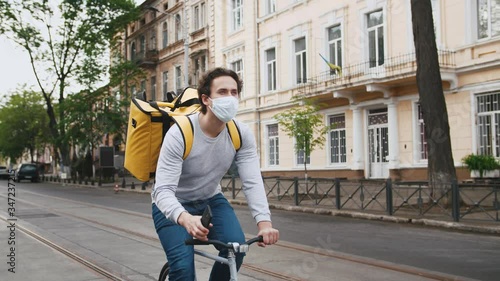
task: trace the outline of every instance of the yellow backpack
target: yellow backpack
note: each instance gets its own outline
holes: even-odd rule
[[[186,88],[182,93],[170,102],[165,102],[153,101],[147,102],[139,99],[133,98],[131,102],[126,142],[125,153],[124,166],[133,176],[142,181],[146,181],[155,176],[156,167],[163,139],[169,128],[175,123],[179,126],[184,139],[184,152],[183,159],[186,159],[192,149],[194,131],[193,126],[187,115],[200,111],[200,105],[197,90],[193,88]],[[233,119],[226,125],[236,151],[241,147],[241,138],[239,130]]]

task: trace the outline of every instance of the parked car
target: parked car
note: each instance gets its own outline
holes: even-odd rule
[[[37,165],[35,164],[21,164],[15,172],[14,181],[19,182],[22,180],[30,180],[31,182],[35,182],[39,181],[40,177]]]
[[[8,179],[10,176],[9,170],[4,166],[0,166],[0,179]]]

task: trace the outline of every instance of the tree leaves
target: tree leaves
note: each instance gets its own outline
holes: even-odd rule
[[[33,160],[33,154],[37,151],[43,151],[50,141],[50,136],[48,132],[48,118],[43,103],[42,94],[29,90],[19,90],[19,92],[15,93],[7,98],[6,104],[0,108],[0,154],[5,157],[9,157],[14,160],[22,156],[25,152],[29,152]]]
[[[62,0],[57,7],[53,6],[53,1],[38,1],[34,0],[10,1],[0,0],[0,33],[6,36],[25,50],[30,59],[36,80],[46,103],[47,113],[50,120],[49,124],[52,137],[64,163],[69,165],[69,151],[67,141],[65,119],[67,115],[65,109],[64,101],[68,94],[68,86],[78,83],[90,91],[95,90],[96,86],[109,70],[109,56],[107,51],[114,42],[110,39],[124,28],[127,23],[138,18],[139,11],[132,0]],[[57,107],[55,101],[53,95],[57,91]]]
[[[330,127],[325,126],[322,114],[318,113],[319,109],[319,105],[315,104],[305,99],[296,98],[297,104],[293,107],[274,116],[277,120],[279,124],[287,134],[289,136],[295,140],[295,152],[304,151],[306,159],[311,153],[315,148],[322,148],[326,140],[325,136]]]

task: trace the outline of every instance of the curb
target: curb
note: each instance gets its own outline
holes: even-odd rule
[[[113,189],[115,185],[116,184],[119,186],[119,191],[124,192],[148,193],[152,192],[151,191],[151,188],[147,188],[144,190],[142,190],[140,185],[137,185],[136,189],[126,188],[122,188],[120,183],[113,183],[114,184],[107,183],[101,186],[88,184],[87,185],[83,184],[65,183],[55,182],[45,181],[44,183],[54,184],[57,185],[69,187],[85,188],[100,189]]]

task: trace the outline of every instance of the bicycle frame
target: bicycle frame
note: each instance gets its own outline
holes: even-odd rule
[[[240,245],[239,243],[224,243],[220,241],[216,240],[201,241],[194,239],[189,239],[185,241],[186,245],[215,245],[219,246],[228,250],[228,254],[227,258],[225,258],[203,251],[194,248],[194,254],[228,265],[230,272],[230,281],[238,281],[238,275],[236,261],[236,253],[244,253],[248,252],[250,245],[256,242],[263,242],[263,237],[259,236],[251,239],[244,243]],[[169,270],[168,261],[161,270],[159,280],[166,280]],[[196,279],[196,273],[195,275],[195,281]]]
[[[237,274],[236,257],[233,249],[228,250],[228,258],[223,258],[213,254],[196,249],[194,249],[195,254],[213,260],[217,262],[220,262],[229,266],[230,272],[230,281],[237,281]]]

